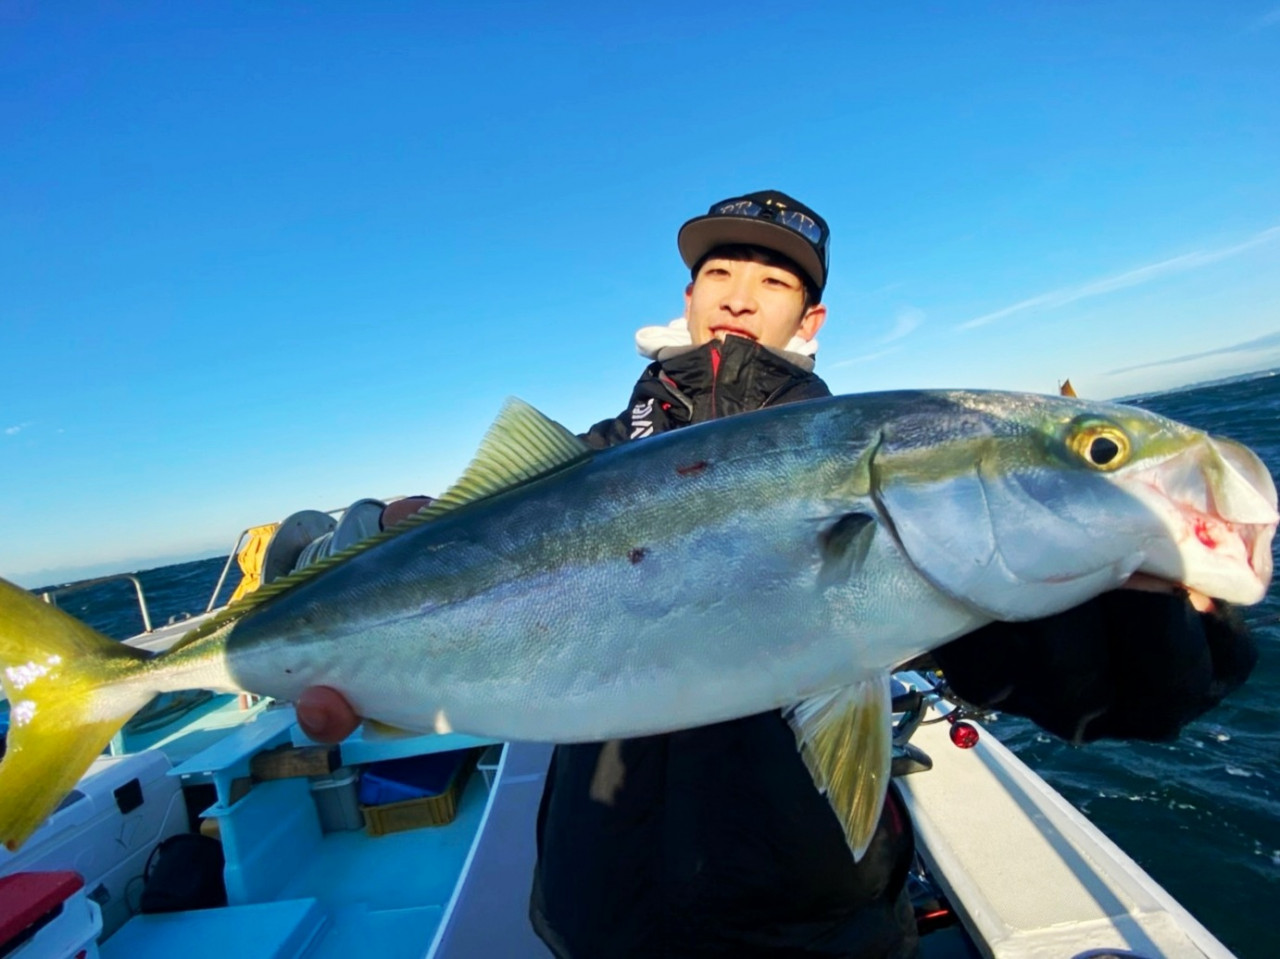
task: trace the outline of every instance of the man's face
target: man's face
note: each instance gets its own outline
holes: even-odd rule
[[[722,341],[729,335],[743,336],[770,347],[784,348],[796,334],[807,341],[813,338],[825,319],[826,307],[820,304],[805,308],[803,282],[796,274],[783,267],[750,261],[710,258],[703,263],[695,279],[686,289],[685,316],[694,345],[700,346],[714,339]]]

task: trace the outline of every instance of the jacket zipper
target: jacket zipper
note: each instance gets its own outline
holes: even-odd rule
[[[713,376],[711,388],[711,418],[718,418],[717,392],[718,376],[721,363],[721,356],[718,346],[713,345],[711,351],[711,365]]]

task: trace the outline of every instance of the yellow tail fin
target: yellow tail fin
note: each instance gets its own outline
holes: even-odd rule
[[[21,845],[56,807],[127,720],[151,698],[153,692],[138,682],[147,654],[107,638],[79,620],[47,604],[25,590],[0,580],[0,685],[10,705],[10,724],[4,757],[0,765],[0,842],[12,850]]]

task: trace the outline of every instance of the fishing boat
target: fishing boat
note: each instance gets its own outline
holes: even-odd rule
[[[300,731],[292,705],[248,696],[196,692],[162,698],[133,720],[55,813],[16,854],[0,850],[0,955],[14,959],[197,957],[257,959],[292,957],[544,957],[550,954],[529,928],[528,899],[534,856],[534,822],[551,748],[542,744],[496,742],[448,733],[394,739],[361,730],[334,748],[313,743]],[[902,672],[895,682],[895,784],[912,814],[919,859],[910,879],[926,959],[961,957],[1229,957],[1231,952],[1139,866],[983,727],[982,717],[965,716],[933,674]],[[215,601],[236,558],[245,570],[241,592],[365,536],[379,501],[362,500],[342,511],[308,511],[241,533],[203,614],[152,630],[141,583],[131,573],[146,630],[126,643],[161,652],[215,610]]]

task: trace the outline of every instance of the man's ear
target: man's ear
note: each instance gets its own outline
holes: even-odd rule
[[[802,319],[797,334],[806,341],[810,341],[815,337],[825,321],[827,314],[826,305],[820,303],[808,308]]]
[[[684,295],[685,307],[684,316],[686,320],[689,318],[689,308],[694,284],[691,281],[686,287]]]

